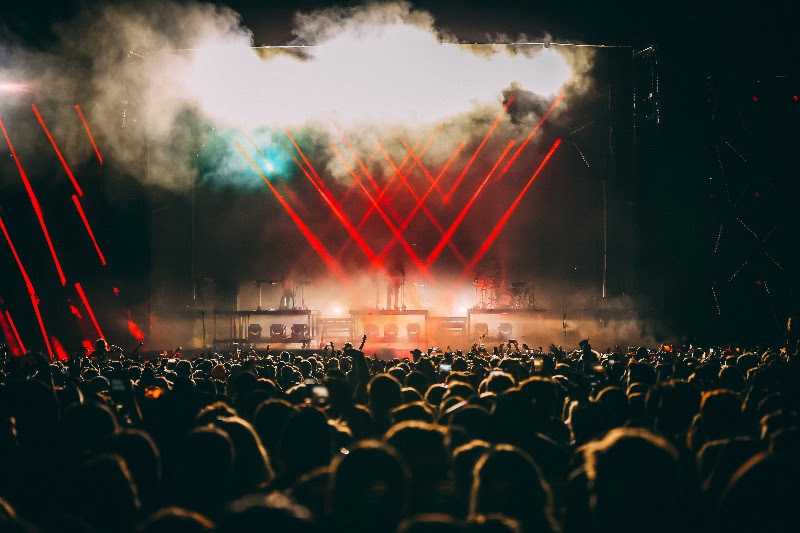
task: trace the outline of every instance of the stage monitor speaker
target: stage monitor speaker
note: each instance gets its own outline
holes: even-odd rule
[[[291,337],[297,339],[308,339],[308,325],[304,323],[298,323],[291,326]]]
[[[270,324],[270,338],[286,338],[286,325],[277,323],[279,324]]]
[[[260,340],[262,335],[263,327],[259,324],[255,323],[248,326],[248,340],[255,341]]]

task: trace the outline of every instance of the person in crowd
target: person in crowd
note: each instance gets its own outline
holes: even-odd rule
[[[0,380],[0,531],[25,532],[323,532],[516,532],[523,533],[632,531],[785,532],[796,530],[792,501],[799,490],[800,355],[792,347],[672,346],[595,349],[586,340],[574,349],[552,346],[546,351],[513,342],[448,349],[415,349],[404,358],[382,359],[351,347],[276,352],[251,349],[198,353],[142,354],[129,358],[100,339],[93,353],[78,352],[64,361],[49,361],[37,352],[14,357],[0,344]]]

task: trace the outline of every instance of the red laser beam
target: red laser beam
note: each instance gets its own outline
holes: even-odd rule
[[[355,165],[359,167],[364,175],[376,189],[378,193],[377,202],[378,206],[382,203],[388,208],[394,207],[386,201],[385,195],[391,185],[398,174],[395,172],[386,182],[382,188],[378,185],[365,163],[357,156],[354,148],[342,134],[343,141],[352,155]],[[345,159],[335,143],[331,143],[331,149],[339,160],[342,165],[346,165]],[[361,229],[366,221],[374,210],[374,207],[370,204],[368,209],[364,214],[357,227]],[[403,166],[408,163],[408,155],[405,156],[401,165]],[[349,165],[349,174],[355,170],[353,165]],[[397,220],[396,212],[392,212]]]
[[[288,130],[285,131],[286,135],[302,160],[306,167],[311,173],[311,183],[322,190],[327,197],[338,210],[343,213],[341,205],[327,186],[320,176],[313,164]],[[305,171],[302,165],[298,165],[298,168],[305,173]],[[307,173],[306,175],[307,179],[309,176]]]
[[[507,145],[481,183],[467,202],[462,208],[440,240],[429,255],[426,261],[427,265],[431,265],[438,257],[446,245],[465,218],[468,212],[477,200],[483,190],[501,163],[516,142],[512,139]]]
[[[398,242],[415,265],[424,275],[427,271],[425,265],[416,254],[413,249],[396,226],[388,216],[365,186],[354,169],[350,168],[349,173],[382,219]],[[341,158],[341,153],[336,149],[336,156]]]
[[[386,224],[393,236],[403,238],[401,233],[391,219],[379,205],[379,200],[376,200],[363,185],[354,168],[352,166],[348,169],[348,173],[353,177],[356,184],[365,194],[370,203],[371,209],[378,212],[380,217]],[[421,272],[425,273],[424,265],[405,239],[403,239],[402,246],[413,262],[420,268]],[[332,143],[331,147],[335,154],[342,164],[345,164],[343,156],[336,146]],[[339,254],[343,253],[348,242],[346,242],[340,249]],[[385,192],[389,182],[387,184],[381,192]],[[365,215],[369,214],[369,210],[366,214]]]
[[[402,140],[401,143],[414,160],[415,166],[420,169],[428,181],[429,185],[432,185],[440,196],[440,197],[444,195],[434,176],[431,174],[429,169],[409,145]]]
[[[131,318],[130,311],[128,314],[127,324],[128,330],[131,336],[138,342],[144,342],[145,338],[144,333],[137,323]]]
[[[326,186],[311,162],[288,130],[286,131],[287,136],[306,165],[309,171],[295,158],[294,159],[298,167],[316,189],[324,201],[344,228],[350,237],[359,247],[375,268],[381,268],[381,262],[359,232],[353,225],[333,196],[332,192]]]
[[[389,165],[394,168],[396,173],[405,187],[409,192],[415,202],[420,204],[424,215],[433,225],[440,235],[444,234],[444,229],[436,218],[424,204],[420,202],[420,198],[408,181],[406,176],[396,165],[390,155],[385,149],[379,141],[378,148],[381,152]],[[466,261],[464,257],[452,241],[448,241],[448,246],[462,263],[466,266]]]
[[[60,361],[65,361],[69,360],[69,356],[67,352],[62,344],[57,337],[54,336],[50,339],[54,347],[57,358]]]
[[[359,247],[371,263],[376,267],[380,267],[380,263],[377,259],[377,257],[371,248],[352,224],[349,219],[325,192],[301,163],[301,162],[294,158],[295,163],[301,171],[317,190],[323,200],[328,206],[342,225],[350,237]]]
[[[35,193],[24,169],[9,136],[2,118],[0,118],[0,128],[11,153],[12,157],[15,162],[17,169],[35,213],[56,269],[59,280],[62,286],[66,286],[66,278],[54,246],[48,229],[46,225],[43,213],[38,199]]]
[[[356,180],[357,184],[362,190],[369,200],[374,206],[380,217],[382,218],[393,235],[398,241],[406,253],[421,273],[426,274],[427,270],[425,265],[420,259],[398,229],[385,212],[378,204],[355,173],[351,173]]]
[[[50,143],[57,157],[69,179],[76,191],[79,197],[83,197],[84,194],[72,170],[63,155],[57,143],[45,122],[36,105],[32,103],[32,111]]]
[[[96,143],[90,127],[84,115],[80,105],[76,104],[73,106],[79,119],[82,124],[85,131],[92,147],[98,160],[98,163],[102,166],[104,163],[103,157]]]
[[[69,303],[68,307],[70,311],[70,313],[78,319],[82,321],[83,317],[78,307],[71,303]]]
[[[27,353],[27,349],[24,344],[21,337],[16,325],[9,310],[5,310],[4,315],[8,326],[11,332],[16,343],[16,347],[21,352],[15,355],[23,355]]]
[[[449,203],[453,195],[458,188],[484,148],[505,116],[513,100],[512,98],[508,98],[502,109],[498,114],[485,135],[459,174],[448,192],[444,195],[443,200],[445,204]]]
[[[509,160],[498,175],[498,180],[506,174],[517,159],[540,130],[546,120],[564,98],[564,93],[560,92],[537,122]]]
[[[542,161],[531,176],[528,181],[509,207],[504,213],[489,234],[470,261],[465,270],[472,271],[486,253],[497,238],[527,192],[546,166],[562,142],[559,137],[553,144]]]
[[[424,141],[420,141],[414,149],[420,151],[419,156],[423,157],[433,143],[437,130],[435,129],[429,136],[421,150],[420,144]],[[389,188],[394,182],[395,175],[393,175],[384,185],[377,197],[378,204],[380,204]],[[360,230],[374,211],[374,207],[370,205],[357,225]],[[399,165],[400,170],[404,169],[410,159],[410,154],[406,154],[406,155]]]
[[[356,157],[355,159],[356,163],[359,167],[364,175],[369,181],[375,192],[379,192],[381,188],[376,181],[373,176],[369,169],[362,159]],[[345,135],[340,132],[340,136],[348,149],[351,153],[356,154],[356,151]]]
[[[79,282],[75,282],[74,285],[76,292],[83,305],[92,324],[99,338],[105,338],[101,328],[91,305],[83,288]]]
[[[40,330],[44,343],[46,349],[51,360],[53,359],[53,351],[50,342],[39,307],[39,299],[36,293],[35,288],[24,266],[11,238],[10,233],[2,217],[0,215],[0,231],[2,231],[13,257],[22,276]]]
[[[463,141],[456,147],[442,167],[433,182],[419,199],[414,207],[404,219],[400,227],[402,231],[405,231],[433,190],[435,184],[439,182],[446,174],[452,164],[457,158],[466,145]],[[379,257],[384,257],[398,241],[392,239],[380,252]]]
[[[236,148],[256,173],[262,180],[279,203],[287,213],[310,245],[322,260],[328,269],[339,277],[343,277],[343,272],[340,266],[336,260],[329,252],[316,235],[305,223],[302,219],[294,210],[262,171],[246,150],[237,141],[235,143]]]
[[[353,165],[348,165],[341,152],[338,148],[335,143],[331,143],[330,147],[332,151],[343,166],[348,166],[347,172],[353,176],[354,170]],[[360,221],[356,226],[356,231],[360,231],[369,215],[374,211],[374,206],[370,203],[368,210],[365,212]],[[337,252],[337,258],[341,258],[351,241],[349,240],[344,242]],[[383,189],[379,189],[380,192],[377,201],[379,204],[389,183],[388,181]],[[349,197],[351,192],[358,187],[354,186],[350,188],[345,196],[345,200]],[[382,259],[378,260],[382,265]]]
[[[21,350],[7,321],[5,313],[0,312],[0,329],[3,335],[6,340],[6,344],[8,351],[12,357],[19,357],[23,355]]]
[[[84,339],[81,341],[81,345],[86,351],[87,355],[91,355],[95,351],[95,347],[93,343],[88,339]]]
[[[107,261],[99,245],[85,213],[78,197],[79,196],[72,194],[72,200],[94,247],[99,259],[100,263],[103,267],[107,266]]]
[[[451,153],[442,168],[421,198],[419,202],[424,203],[433,190],[435,186],[437,186],[444,176],[446,176],[451,166],[456,160],[466,146],[466,142],[461,142]],[[413,218],[421,207],[421,204],[412,210],[403,222],[403,228],[405,229],[410,223]]]

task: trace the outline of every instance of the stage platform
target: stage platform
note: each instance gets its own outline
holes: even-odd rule
[[[319,311],[307,309],[222,311],[218,310],[203,318],[203,341],[195,343],[197,348],[204,346],[222,349],[238,344],[254,345],[257,349],[288,350],[307,349],[318,350],[330,342],[340,346],[347,342],[357,344],[366,333],[368,350],[373,353],[406,355],[410,349],[436,346],[442,348],[467,348],[475,343],[496,344],[513,339],[531,346],[546,346],[552,343],[566,345],[575,344],[583,338],[595,339],[599,342],[613,344],[618,337],[644,338],[653,334],[648,329],[649,322],[633,310],[608,308],[574,309],[567,312],[533,308],[500,308],[486,309],[472,308],[463,316],[438,316],[425,309],[354,309],[336,316],[323,316]]]

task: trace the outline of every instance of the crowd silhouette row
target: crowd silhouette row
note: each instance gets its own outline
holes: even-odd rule
[[[756,532],[798,531],[794,503],[800,493],[800,468],[797,408],[800,397],[800,355],[788,347],[619,347],[598,352],[585,341],[575,350],[530,348],[512,341],[489,348],[478,344],[459,350],[413,350],[406,359],[380,360],[350,346],[303,352],[263,352],[250,349],[203,353],[191,359],[168,354],[138,356],[122,353],[99,339],[94,354],[76,353],[68,361],[50,362],[37,353],[14,358],[4,353],[0,375],[0,531],[117,532],[443,532]]]

